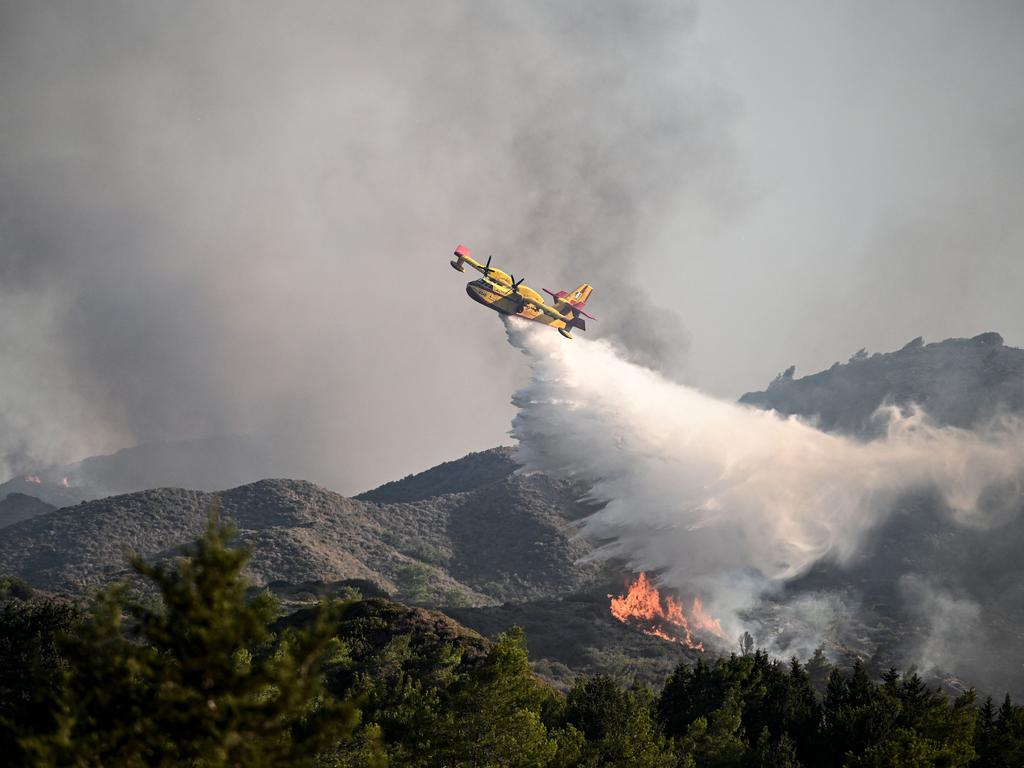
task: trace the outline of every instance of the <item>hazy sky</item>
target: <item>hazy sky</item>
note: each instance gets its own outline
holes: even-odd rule
[[[1024,5],[1014,2],[726,3],[703,4],[691,43],[702,76],[728,95],[734,108],[730,129],[750,205],[725,227],[698,233],[674,262],[684,301],[681,311],[694,339],[690,361],[694,382],[726,395],[764,385],[776,370],[796,362],[799,376],[823,368],[865,346],[874,352],[894,349],[919,334],[932,341],[997,329],[1014,346],[1024,345],[1024,317],[1020,289],[1024,280],[1024,91],[1017,82],[1024,69]],[[658,267],[651,261],[641,274],[654,275]],[[671,221],[661,242],[672,243]]]
[[[806,374],[860,349],[889,350],[920,334],[931,340],[992,330],[1023,344],[1024,226],[1024,8],[1018,3],[612,3],[464,2],[0,2],[0,459],[14,472],[39,462],[71,460],[145,441],[231,433],[272,434],[279,440],[282,469],[351,492],[508,439],[511,394],[524,378],[524,361],[507,345],[500,321],[469,300],[446,260],[459,241],[540,289],[594,283],[592,332],[612,337],[637,360],[730,399],[756,388],[793,362]]]

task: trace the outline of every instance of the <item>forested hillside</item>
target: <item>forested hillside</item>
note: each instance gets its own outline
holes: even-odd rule
[[[492,643],[439,614],[378,600],[329,601],[280,619],[267,592],[251,595],[243,574],[248,553],[228,545],[233,533],[212,518],[205,534],[173,566],[155,566],[136,559],[132,568],[160,597],[138,599],[121,587],[109,588],[83,608],[6,581],[0,594],[0,744],[9,765],[229,766],[369,766],[676,767],[792,768],[796,766],[1016,766],[1024,756],[1024,710],[1010,700],[978,702],[971,690],[952,700],[926,687],[916,675],[889,671],[875,681],[859,663],[848,674],[832,668],[818,655],[807,665],[772,660],[748,641],[740,652],[714,663],[680,664],[660,689],[626,688],[608,676],[580,677],[564,696],[537,680],[529,670],[529,638],[513,628]]]

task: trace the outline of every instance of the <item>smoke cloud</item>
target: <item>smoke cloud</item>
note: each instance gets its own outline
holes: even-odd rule
[[[780,599],[794,620],[813,627],[822,641],[831,625],[858,611],[856,601],[827,595],[778,596],[787,584],[825,560],[843,566],[862,556],[867,535],[891,518],[905,499],[930,495],[950,524],[982,532],[1020,514],[1024,458],[1024,425],[1012,420],[985,434],[931,424],[924,413],[889,411],[886,436],[868,443],[820,431],[800,421],[713,398],[623,359],[609,343],[577,340],[569,344],[556,335],[511,319],[507,324],[509,341],[525,353],[531,368],[531,382],[512,397],[518,411],[512,425],[523,467],[581,479],[590,485],[590,497],[604,507],[582,523],[581,535],[603,543],[596,557],[621,560],[634,570],[655,571],[662,582],[685,594],[698,594],[735,637],[744,626],[743,615],[764,599]],[[933,591],[916,602],[937,628],[944,626],[943,616],[977,616],[969,601]],[[953,639],[947,626],[942,636],[933,632],[926,653],[935,662]],[[923,595],[927,582],[922,578],[910,578],[903,585],[907,595]]]
[[[274,445],[273,473],[310,478],[349,493],[501,441],[510,417],[506,382],[516,374],[497,319],[468,301],[446,259],[460,240],[538,287],[571,288],[586,280],[605,298],[594,332],[617,340],[646,362],[679,374],[688,338],[677,316],[646,301],[634,271],[655,224],[688,197],[698,202],[675,215],[680,221],[731,205],[730,109],[712,90],[695,87],[685,59],[694,13],[687,4],[634,2],[507,3],[448,0],[434,3],[102,2],[0,3],[0,357],[0,470],[25,472],[138,443],[230,434],[255,434]]]
[[[1021,71],[1020,4],[874,3],[750,7],[727,3],[446,0],[435,2],[155,2],[0,2],[0,469],[25,472],[138,443],[257,433],[274,449],[274,473],[302,476],[350,492],[501,442],[511,415],[506,384],[520,373],[504,345],[500,322],[467,300],[445,261],[459,241],[540,289],[596,285],[587,335],[608,338],[630,359],[731,397],[761,385],[788,363],[814,371],[860,348],[891,348],[918,334],[932,339],[998,329],[1014,345],[1022,338],[1020,168],[1023,106],[1013,73]]]

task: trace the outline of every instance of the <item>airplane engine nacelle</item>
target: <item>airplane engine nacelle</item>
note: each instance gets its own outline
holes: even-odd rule
[[[507,273],[497,268],[490,268],[486,276],[495,282],[508,286],[512,284],[511,276]]]
[[[529,300],[541,304],[545,303],[543,297],[538,293],[532,289],[526,286],[521,286],[518,290],[519,295]]]

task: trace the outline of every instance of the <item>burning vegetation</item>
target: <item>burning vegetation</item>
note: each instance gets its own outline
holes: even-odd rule
[[[38,474],[27,474],[22,476],[24,482],[34,485],[44,485],[48,483]],[[68,476],[63,476],[60,482],[60,485],[65,488],[71,488],[71,483]]]
[[[704,651],[704,643],[694,640],[693,631],[726,639],[719,620],[706,613],[699,598],[695,596],[688,616],[679,601],[655,588],[643,571],[628,588],[626,595],[610,596],[610,612],[616,619],[625,624],[635,626],[645,633],[672,642],[677,642],[691,649]]]

